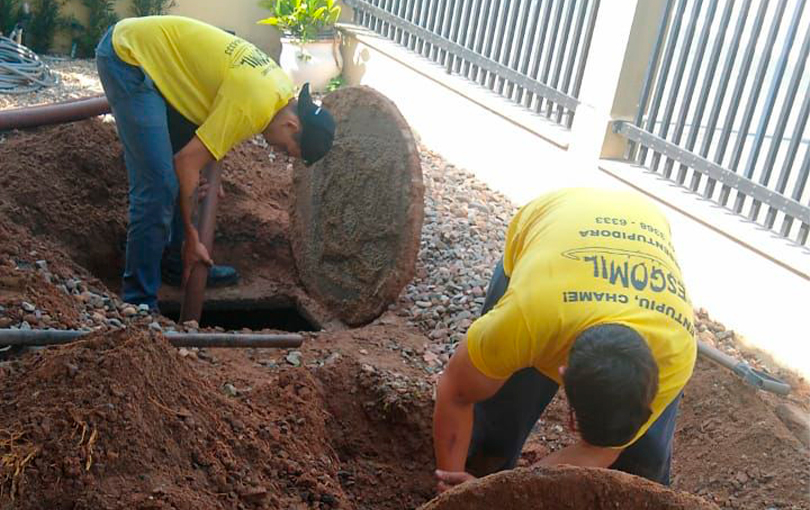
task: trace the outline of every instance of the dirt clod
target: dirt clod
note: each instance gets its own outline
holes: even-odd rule
[[[536,466],[531,468],[519,468],[510,472],[503,472],[480,479],[450,491],[424,506],[419,510],[487,510],[495,508],[507,508],[515,510],[577,510],[581,509],[604,510],[613,510],[617,508],[661,510],[718,510],[717,506],[687,493],[672,491],[650,481],[616,471],[595,468],[557,467]]]

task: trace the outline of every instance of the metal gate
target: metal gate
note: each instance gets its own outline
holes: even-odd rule
[[[600,0],[344,0],[345,4],[354,8],[354,22],[392,40],[445,67],[448,73],[456,73],[540,114],[570,129],[572,124]]]
[[[807,122],[810,111],[810,74],[804,73],[810,46],[810,9],[803,0],[667,0],[660,18],[657,38],[647,70],[635,122],[614,122],[614,130],[631,140],[626,158],[655,172],[801,245],[806,245],[810,223],[810,189],[806,186],[810,169],[810,155]]]

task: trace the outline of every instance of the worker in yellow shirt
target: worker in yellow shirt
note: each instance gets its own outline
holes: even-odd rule
[[[579,441],[544,458],[541,463],[615,468],[668,485],[676,413],[683,389],[692,374],[696,356],[693,312],[672,247],[668,221],[654,205],[636,193],[586,189],[568,189],[544,195],[522,208],[509,225],[504,258],[494,271],[481,316],[470,328],[439,380],[434,415],[434,444],[439,492],[476,477],[514,467],[534,425],[562,383],[570,408],[570,423]]]
[[[96,57],[100,80],[110,104],[123,146],[129,181],[129,221],[122,297],[127,302],[157,308],[157,293],[162,280],[179,286],[197,262],[210,266],[208,282],[211,286],[233,284],[239,279],[234,268],[214,265],[195,228],[192,219],[195,191],[205,191],[199,172],[209,162],[221,160],[231,148],[250,137],[261,133],[272,147],[311,164],[329,152],[334,138],[335,122],[329,112],[313,103],[308,86],[304,86],[297,98],[290,78],[273,60],[247,41],[199,21],[175,15],[125,19],[110,28],[97,47]]]

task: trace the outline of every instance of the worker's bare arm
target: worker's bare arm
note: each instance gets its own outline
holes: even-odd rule
[[[472,431],[473,413],[473,405],[494,395],[504,384],[505,380],[492,379],[482,374],[471,362],[465,340],[461,343],[449,362],[438,384],[436,402],[434,412],[434,443],[440,490],[444,490],[453,484],[462,482],[459,475],[463,474]]]
[[[200,172],[203,167],[215,159],[199,138],[195,135],[189,143],[174,156],[175,171],[179,182],[179,195],[178,200],[185,232],[184,265],[184,281],[188,276],[192,268],[196,262],[200,261],[208,265],[213,264],[207,251],[200,241],[198,233],[193,222],[193,215],[195,208],[195,197],[200,179]]]
[[[540,464],[551,465],[564,464],[588,467],[599,467],[606,468],[614,463],[623,450],[619,448],[609,448],[593,446],[580,439],[577,443],[557,451],[547,456],[540,461]]]

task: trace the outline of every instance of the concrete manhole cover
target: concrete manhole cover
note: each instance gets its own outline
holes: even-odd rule
[[[406,122],[393,103],[369,87],[350,87],[328,94],[322,102],[336,117],[337,131],[334,147],[323,160],[309,167],[297,165],[295,169],[291,243],[299,275],[309,293],[349,326],[363,324],[379,316],[413,277],[419,248],[424,214],[424,189],[419,156],[413,136]]]

